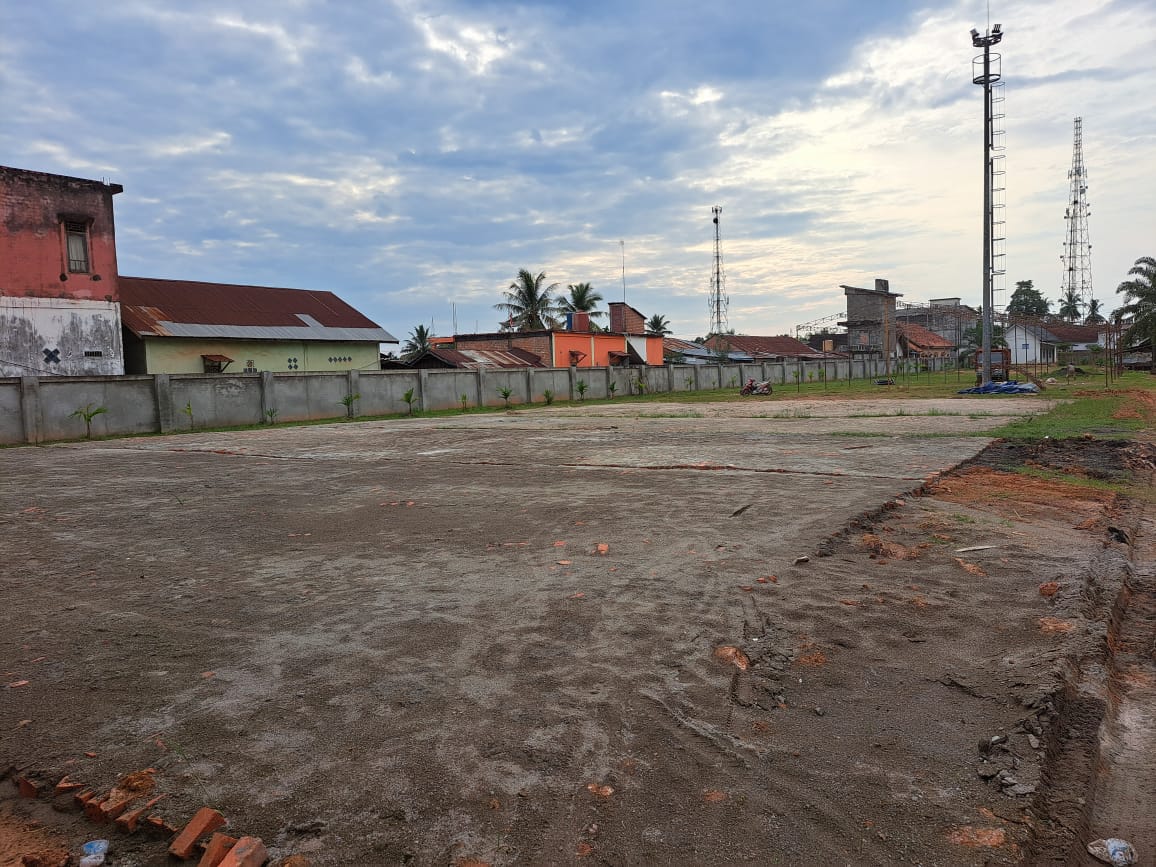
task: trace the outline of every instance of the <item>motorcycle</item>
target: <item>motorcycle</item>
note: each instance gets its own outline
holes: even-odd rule
[[[740,389],[740,394],[745,396],[754,395],[768,395],[772,394],[773,389],[770,381],[757,382],[752,378]]]

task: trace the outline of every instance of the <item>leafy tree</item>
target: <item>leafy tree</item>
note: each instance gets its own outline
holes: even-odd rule
[[[1086,317],[1084,319],[1084,324],[1089,325],[1104,324],[1106,320],[1102,313],[1102,302],[1097,299],[1093,298],[1088,301]]]
[[[419,324],[414,328],[401,348],[402,360],[409,361],[432,349],[431,339],[435,336],[431,328],[427,328],[425,325]]]
[[[551,328],[557,326],[556,315],[561,312],[558,300],[552,293],[557,289],[558,283],[545,285],[546,278],[544,271],[535,276],[525,269],[521,269],[505,293],[505,301],[495,305],[495,308],[507,314],[509,326],[514,330],[524,331]]]
[[[558,300],[558,308],[561,313],[587,312],[592,320],[603,317],[605,312],[597,309],[598,304],[604,300],[603,296],[595,290],[591,284],[587,283],[569,284],[567,287],[568,297],[564,296]]]
[[[1156,347],[1156,258],[1146,256],[1138,259],[1128,273],[1129,278],[1118,285],[1117,292],[1125,295],[1125,304],[1113,314],[1117,321],[1127,318],[1131,318],[1131,324],[1125,333],[1123,338],[1125,346],[1140,342],[1146,337],[1151,338],[1150,347]],[[1156,363],[1151,366],[1151,373],[1156,376]]]
[[[1060,301],[1060,305],[1058,309],[1058,316],[1070,322],[1074,322],[1081,318],[1083,303],[1078,292],[1075,288],[1070,287],[1065,292]]]
[[[962,334],[962,348],[960,354],[961,361],[974,357],[978,351],[982,349],[983,341],[983,328],[982,323],[977,323],[974,327],[964,330]],[[1003,326],[993,325],[991,344],[992,349],[1008,347]]]
[[[645,324],[645,329],[647,333],[663,336],[673,333],[670,328],[668,318],[659,314],[653,314]]]
[[[1016,288],[1005,311],[1012,315],[1043,317],[1049,313],[1050,304],[1038,290],[1034,289],[1032,280],[1025,280],[1016,282]]]

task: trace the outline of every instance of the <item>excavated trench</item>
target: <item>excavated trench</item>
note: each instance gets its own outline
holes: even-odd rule
[[[1040,791],[1033,805],[1033,834],[1024,849],[1024,864],[1094,865],[1100,863],[1087,852],[1087,842],[1100,838],[1118,837],[1131,843],[1139,855],[1139,863],[1151,863],[1156,854],[1156,574],[1153,556],[1156,552],[1156,520],[1149,516],[1146,503],[1132,499],[1124,526],[1108,528],[1116,541],[1126,541],[1127,558],[1113,564],[1109,557],[1085,579],[1084,594],[1087,621],[1103,624],[1103,633],[1083,655],[1068,659],[1066,682],[1041,713],[1046,751]],[[1152,483],[1151,447],[1114,444],[1136,473],[1135,481]],[[1076,458],[1072,444],[1064,449],[1065,459]],[[1098,443],[1092,450],[1101,454],[1108,444]]]

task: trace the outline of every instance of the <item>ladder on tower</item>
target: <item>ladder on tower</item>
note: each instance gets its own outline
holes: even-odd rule
[[[991,90],[991,212],[989,216],[991,227],[991,266],[993,305],[995,309],[1004,309],[1003,294],[1007,289],[1004,277],[1006,270],[1006,156],[1005,103],[1004,84],[1002,80],[993,82]]]

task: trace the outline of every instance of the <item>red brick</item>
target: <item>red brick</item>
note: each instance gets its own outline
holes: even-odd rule
[[[57,783],[55,790],[55,794],[60,795],[79,791],[84,788],[83,784],[77,782],[71,781],[67,775]]]
[[[171,844],[168,851],[177,858],[186,860],[193,857],[197,842],[201,837],[215,830],[225,824],[226,820],[220,812],[208,807],[202,807],[194,816]]]
[[[171,825],[160,815],[149,815],[145,820],[149,827],[154,829],[163,834],[174,836],[178,833],[178,829]]]
[[[266,849],[261,839],[256,837],[242,837],[220,863],[219,867],[260,867],[265,864],[268,857]]]
[[[218,867],[232,848],[238,842],[237,838],[219,832],[214,833],[197,867]]]
[[[83,808],[92,798],[96,797],[96,792],[90,789],[86,789],[73,795],[74,800],[78,806]]]
[[[294,854],[278,862],[276,867],[312,867],[311,863],[306,857],[299,854]]]
[[[29,798],[39,798],[41,791],[40,785],[24,776],[18,776],[15,781],[20,794],[24,797]]]
[[[114,789],[109,795],[107,799],[100,805],[105,818],[110,820],[115,819],[125,812],[128,807],[141,796],[140,793],[125,792]]]
[[[108,817],[103,808],[106,802],[107,796],[97,796],[88,800],[84,806],[84,812],[86,817],[91,821],[97,823],[102,823],[108,821]]]
[[[124,831],[131,833],[135,832],[140,821],[144,816],[164,795],[160,795],[143,805],[133,810],[124,813],[115,819],[116,825]]]

